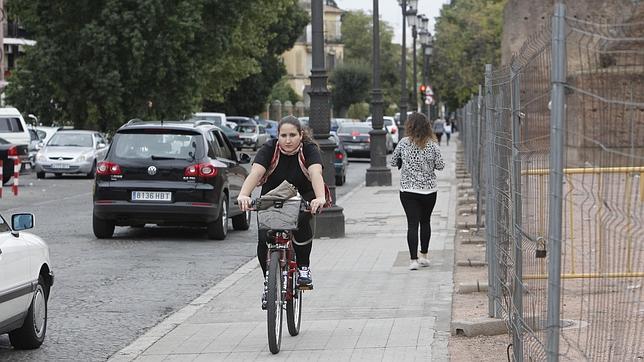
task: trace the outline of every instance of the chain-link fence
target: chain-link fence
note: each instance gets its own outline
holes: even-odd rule
[[[489,316],[507,319],[515,360],[633,360],[644,357],[644,179],[644,12],[642,8],[613,23],[597,23],[566,16],[564,5],[556,5],[554,16],[539,33],[533,34],[507,66],[497,69],[486,67],[483,90],[458,112],[465,159],[477,197],[479,226],[485,225],[490,301]]]

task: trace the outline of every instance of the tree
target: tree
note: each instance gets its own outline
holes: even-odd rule
[[[488,64],[499,65],[501,57],[502,11],[507,0],[459,0],[443,6],[435,27],[435,33],[434,49],[430,71],[430,82],[439,101],[445,102],[448,108],[452,110],[459,108],[467,102],[473,94],[478,93],[478,85],[484,83],[484,65]]]
[[[283,103],[287,100],[294,104],[301,100],[299,96],[295,91],[290,85],[284,76],[280,81],[275,84],[272,90],[269,98],[269,102],[276,100],[278,100]]]
[[[228,114],[253,115],[261,112],[274,87],[286,73],[280,57],[285,51],[293,47],[294,43],[304,30],[309,21],[308,13],[301,8],[296,1],[292,0],[290,6],[284,9],[284,13],[277,16],[279,20],[270,27],[265,35],[271,39],[268,44],[266,55],[257,60],[260,65],[260,71],[250,75],[244,79],[233,89],[226,94],[224,102],[204,102],[204,109],[213,110],[222,110]]]
[[[242,80],[262,69],[259,59],[266,55],[271,37],[266,37],[267,29],[280,20],[295,0],[249,0],[243,1],[209,0],[80,0],[72,2],[57,0],[15,0],[8,3],[10,14],[14,14],[29,31],[38,43],[28,51],[15,75],[11,77],[7,93],[8,102],[46,119],[54,104],[61,121],[72,121],[76,127],[96,127],[102,130],[115,128],[129,118],[175,119],[187,116],[200,107],[203,98],[223,100],[225,94]]]
[[[340,117],[344,117],[349,107],[355,103],[362,102],[367,98],[370,87],[370,70],[365,64],[356,64],[346,63],[335,68],[328,79],[331,85],[332,102],[334,113]]]
[[[344,51],[344,62],[351,63],[365,64],[371,73],[372,61],[372,42],[373,30],[372,16],[360,10],[356,11],[349,11],[344,14],[342,20],[342,35],[345,46]],[[401,50],[400,45],[392,43],[394,33],[392,27],[384,21],[380,21],[380,69],[381,83],[384,99],[384,108],[388,109],[390,104],[397,104],[400,98],[400,56]]]

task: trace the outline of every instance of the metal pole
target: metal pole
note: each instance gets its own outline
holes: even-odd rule
[[[327,78],[324,59],[325,55],[324,48],[323,0],[312,0],[311,5],[312,43],[312,50],[311,89],[309,94],[311,99],[310,112],[310,125],[314,133],[314,137],[321,148],[324,168],[324,180],[329,187],[334,200],[334,205],[316,217],[315,237],[343,237],[345,233],[343,209],[335,204],[335,170],[333,163],[335,155],[335,143],[329,139],[330,123],[330,93],[327,88]]]
[[[418,111],[418,95],[417,72],[417,51],[416,47],[417,31],[417,27],[414,25],[412,28],[413,50],[413,98],[412,107],[413,111]]]
[[[4,75],[5,71],[4,65],[5,61],[4,40],[4,24],[7,19],[6,14],[4,7],[4,1],[0,0],[0,104],[4,106],[4,98],[1,93],[4,93],[5,81]]]
[[[427,45],[422,46],[423,56],[423,82],[426,86],[430,85],[428,83],[429,57],[429,56],[430,55],[426,54],[427,50]],[[427,118],[430,119],[429,109],[430,105],[426,104],[423,102],[422,106],[424,110],[423,114],[426,114]]]
[[[514,315],[511,316],[514,321],[512,324],[515,328],[512,334],[513,338],[513,347],[514,361],[523,361],[523,286],[522,243],[521,224],[522,220],[521,179],[521,161],[519,152],[520,136],[520,84],[518,75],[512,63],[511,66],[511,92],[512,126],[512,149],[511,176],[511,198],[513,202],[513,211],[511,219],[512,227],[512,236],[514,252],[514,269],[515,278],[513,282],[513,297]]]
[[[373,41],[372,52],[373,74],[372,78],[373,88],[371,93],[372,97],[372,129],[369,133],[371,138],[370,155],[370,167],[366,172],[366,186],[390,186],[392,182],[391,170],[386,165],[386,132],[383,127],[383,94],[380,88],[380,50],[379,21],[378,0],[373,0]]]
[[[558,361],[559,354],[561,272],[561,254],[563,187],[564,150],[565,100],[566,64],[565,5],[559,1],[555,6],[555,12],[552,24],[552,69],[551,73],[552,83],[551,103],[550,156],[550,165],[551,171],[549,178],[548,240],[549,244],[548,261],[548,270],[547,338],[546,348],[549,362]]]
[[[402,0],[402,30],[401,63],[401,94],[399,110],[400,114],[399,121],[399,140],[405,136],[405,125],[407,113],[407,104],[408,98],[406,80],[406,22],[407,4],[406,0]]]
[[[476,143],[472,145],[472,149],[474,149],[476,153],[474,155],[478,156],[476,164],[475,163],[477,182],[476,195],[477,209],[476,222],[478,227],[482,227],[481,212],[482,205],[481,198],[482,198],[481,191],[481,174],[484,150],[483,151],[481,143],[482,121],[482,86],[479,84],[476,108],[477,106],[476,133],[470,136],[475,137]]]

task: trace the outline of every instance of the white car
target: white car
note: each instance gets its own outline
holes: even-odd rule
[[[399,136],[398,127],[394,117],[388,116],[383,116],[383,119],[384,125],[387,129],[390,134],[393,141],[393,145],[394,147],[398,144]],[[371,116],[366,119],[366,122],[371,123]]]
[[[255,151],[259,148],[270,139],[270,136],[263,125],[259,125],[244,124],[238,125],[235,129],[235,131],[239,132],[239,136],[242,140],[245,147],[250,147]]]
[[[36,174],[38,179],[44,179],[47,173],[52,173],[57,176],[64,174],[83,174],[90,178],[94,178],[97,164],[105,158],[108,148],[107,142],[101,134],[97,131],[75,130],[59,130],[54,134],[45,147],[37,153],[35,165]]]
[[[0,218],[0,334],[8,333],[11,344],[17,349],[31,349],[38,348],[44,341],[47,325],[47,304],[54,278],[51,266],[48,246],[42,239],[35,235],[20,231],[33,228],[34,224],[34,215],[29,213],[12,214],[10,227],[1,215]]]

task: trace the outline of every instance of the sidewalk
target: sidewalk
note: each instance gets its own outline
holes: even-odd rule
[[[392,187],[358,187],[337,202],[344,208],[346,236],[339,239],[315,239],[311,258],[315,290],[304,293],[301,333],[295,337],[289,336],[285,323],[280,354],[272,355],[267,349],[266,313],[259,308],[262,279],[256,260],[252,260],[187,306],[172,315],[112,357],[110,361],[191,361],[248,360],[421,361],[449,361],[447,346],[451,316],[454,226],[457,194],[454,168],[456,143],[441,147],[447,168],[438,174],[439,180],[438,200],[432,219],[432,238],[430,244],[430,267],[408,271],[409,257],[406,242],[406,219],[398,197],[399,171],[392,169]]]

